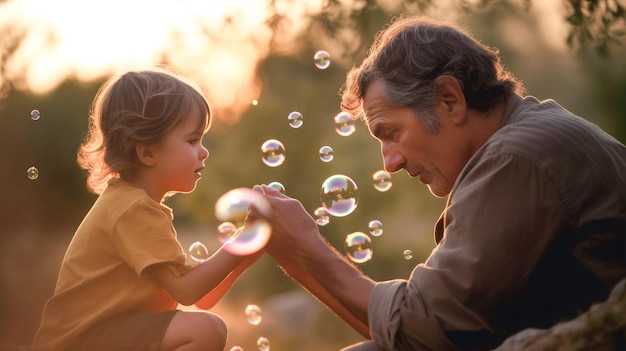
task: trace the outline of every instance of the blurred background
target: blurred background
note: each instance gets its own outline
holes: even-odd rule
[[[86,174],[76,165],[76,151],[85,134],[90,103],[99,85],[114,72],[167,63],[200,84],[213,107],[215,118],[204,143],[210,153],[203,176],[193,194],[180,194],[166,200],[175,212],[175,224],[183,249],[200,240],[213,252],[218,246],[214,202],[230,189],[277,181],[283,184],[288,195],[299,199],[311,214],[320,204],[321,183],[332,174],[346,174],[358,184],[359,207],[348,217],[333,217],[319,231],[342,252],[345,235],[358,231],[368,233],[368,223],[375,218],[383,223],[383,234],[372,238],[373,258],[357,266],[376,280],[407,278],[415,264],[423,262],[434,246],[432,229],[446,201],[432,196],[425,187],[403,173],[392,175],[392,188],[384,193],[374,189],[371,175],[382,168],[378,143],[368,135],[365,124],[357,120],[355,134],[341,137],[335,130],[333,118],[339,111],[339,92],[349,67],[360,64],[377,31],[399,14],[424,14],[462,24],[485,44],[499,48],[504,65],[521,79],[530,94],[542,99],[554,99],[569,110],[599,125],[624,143],[626,138],[626,51],[623,44],[625,0],[603,1],[550,0],[543,1],[367,0],[246,0],[217,2],[184,0],[142,1],[0,0],[0,267],[0,342],[28,345],[37,329],[43,305],[53,292],[63,254],[75,230],[97,197],[85,189]],[[236,345],[248,350],[255,350],[257,338],[266,336],[273,350],[336,350],[362,338],[285,276],[269,257],[264,257],[244,274],[214,311],[225,318],[231,329],[227,350]],[[268,139],[279,139],[286,147],[286,161],[278,167],[267,167],[260,158],[260,145]],[[262,308],[262,323],[252,326],[243,311],[251,303]],[[330,66],[323,70],[314,65],[313,55],[320,49],[330,53]],[[318,150],[326,144],[334,149],[334,159],[327,163],[320,160]],[[294,111],[302,113],[304,124],[296,129],[289,126],[287,116]],[[39,171],[36,180],[26,176],[30,166]],[[31,119],[31,110],[39,110],[40,119]],[[410,259],[402,252],[412,250]]]

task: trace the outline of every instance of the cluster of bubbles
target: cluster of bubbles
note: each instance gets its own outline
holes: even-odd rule
[[[244,312],[246,317],[249,324],[256,326],[260,324],[262,320],[262,313],[261,309],[258,305],[250,304],[246,306]],[[270,351],[270,342],[268,338],[264,336],[260,336],[255,343],[260,351]],[[240,346],[233,346],[229,351],[243,351],[243,348]]]
[[[216,230],[224,249],[236,255],[248,255],[262,249],[268,241],[271,234],[271,228],[267,222],[261,219],[245,221],[249,207],[254,205],[263,215],[268,215],[271,207],[265,197],[249,188],[236,188],[222,195],[215,204],[215,216],[221,222]],[[320,206],[312,213],[317,226],[326,226],[332,217],[344,217],[353,213],[359,204],[359,194],[356,182],[347,175],[335,174],[328,177],[322,184],[320,192]],[[377,219],[372,219],[368,224],[368,233],[357,231],[345,236],[344,247],[346,255],[351,261],[360,264],[371,260],[373,253],[372,237],[380,237],[383,233],[383,223]],[[286,147],[279,139],[268,139],[261,146],[261,161],[269,167],[277,167],[282,165],[286,158]],[[334,129],[338,135],[346,137],[353,135],[356,131],[355,120],[351,114],[341,111],[333,117]],[[372,183],[376,191],[387,192],[392,186],[391,175],[383,169],[372,173]],[[209,258],[208,248],[200,242],[194,242],[189,248],[190,257],[196,262],[203,262]],[[249,303],[244,310],[249,325],[259,325],[262,320],[261,307]],[[315,66],[322,70],[330,66],[330,56],[327,51],[319,50],[314,56]],[[294,129],[302,128],[304,122],[303,114],[297,111],[291,111],[287,117],[288,125]],[[319,157],[322,162],[328,163],[334,160],[334,150],[330,145],[324,145],[319,150]],[[260,351],[269,351],[270,343],[268,338],[262,336],[257,339],[257,346]],[[286,188],[279,182],[273,181],[268,186],[284,194]],[[404,258],[408,260],[414,255],[409,249],[403,251]],[[229,351],[244,351],[241,346],[233,346]],[[258,101],[254,100],[252,104],[257,105]]]

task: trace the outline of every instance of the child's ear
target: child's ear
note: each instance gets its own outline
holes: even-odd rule
[[[153,166],[155,162],[153,155],[152,149],[151,145],[150,145],[142,143],[136,145],[136,151],[137,157],[140,163],[146,166]]]

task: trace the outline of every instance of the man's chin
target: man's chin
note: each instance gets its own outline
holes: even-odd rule
[[[450,193],[452,190],[446,187],[444,190],[442,187],[433,186],[432,184],[427,184],[428,188],[432,195],[438,198],[443,198],[447,197]]]

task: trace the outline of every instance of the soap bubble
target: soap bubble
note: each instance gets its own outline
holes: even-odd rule
[[[406,260],[408,260],[412,259],[413,255],[413,254],[412,250],[407,249],[403,251],[403,255]]]
[[[261,152],[262,160],[267,166],[274,167],[280,166],[284,162],[285,158],[285,148],[283,144],[279,141],[274,139],[269,139],[262,144],[261,148]]]
[[[314,60],[315,66],[319,69],[325,69],[329,67],[330,63],[330,56],[328,52],[323,50],[319,50],[321,51],[317,51],[314,55]]]
[[[256,99],[252,100],[252,104],[253,106],[257,106],[258,105],[258,101],[259,100]]]
[[[342,217],[349,215],[355,210],[358,204],[358,195],[356,183],[348,176],[338,174],[327,178],[322,185],[321,194],[321,199],[322,205],[327,212],[333,216]]]
[[[39,174],[39,172],[37,168],[33,166],[34,167],[29,167],[27,170],[27,176],[30,180],[34,180],[38,178]]]
[[[338,134],[342,136],[350,136],[355,132],[356,128],[354,120],[352,116],[347,112],[342,111],[337,114],[334,118],[335,129]]]
[[[279,191],[284,194],[285,192],[285,188],[283,184],[279,182],[275,181],[267,185],[270,187],[274,189]]]
[[[218,220],[232,223],[238,228],[236,233],[232,237],[225,245],[224,249],[235,255],[248,255],[256,252],[265,246],[269,239],[271,234],[271,227],[264,219],[258,219],[246,224],[245,221],[249,207],[252,203],[262,215],[269,215],[271,207],[263,195],[249,188],[237,188],[229,191],[223,195],[216,201],[215,208],[215,215]]]
[[[188,250],[190,255],[190,257],[193,261],[198,262],[202,262],[206,261],[209,257],[209,252],[207,247],[202,243],[198,241],[194,241],[190,246]]]
[[[324,162],[329,162],[333,160],[334,156],[334,152],[331,146],[322,146],[319,151],[319,155],[321,160]]]
[[[380,236],[383,232],[383,226],[381,221],[377,220],[371,220],[368,225],[369,231],[372,236]]]
[[[345,240],[345,248],[348,258],[352,261],[356,263],[363,263],[369,261],[372,257],[373,252],[371,240],[369,236],[364,233],[360,232],[355,232],[348,235]]]
[[[374,188],[380,192],[384,192],[388,190],[392,187],[391,175],[387,172],[383,170],[380,170],[375,172],[372,176],[372,177]]]
[[[230,222],[223,222],[218,226],[217,230],[220,242],[224,244],[231,240],[237,231],[237,229],[238,229],[236,225]]]
[[[262,336],[257,339],[257,345],[259,350],[262,351],[269,351],[270,349],[270,343],[268,338]]]
[[[30,116],[32,120],[36,121],[40,119],[41,115],[39,110],[35,109],[31,111]]]
[[[300,128],[303,124],[303,117],[301,113],[296,111],[292,112],[288,115],[288,121],[290,126],[295,129],[296,128]]]
[[[328,224],[329,222],[329,217],[328,213],[324,207],[318,207],[314,212],[315,219],[316,223],[320,226],[324,226]]]
[[[250,304],[246,306],[245,310],[245,314],[249,323],[252,325],[258,325],[260,324],[262,320],[261,309],[258,305]]]

